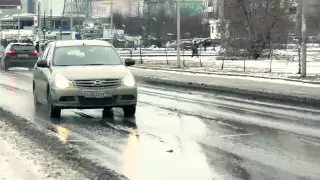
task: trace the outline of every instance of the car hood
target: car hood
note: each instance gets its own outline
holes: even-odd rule
[[[51,73],[54,74],[60,74],[64,76],[70,80],[85,79],[98,79],[111,78],[120,79],[124,78],[129,71],[124,65],[118,65],[116,66],[67,66],[69,67],[63,66],[58,66],[52,67],[53,72]]]

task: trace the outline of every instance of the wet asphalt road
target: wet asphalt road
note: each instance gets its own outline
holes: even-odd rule
[[[120,109],[110,110],[110,118],[101,119],[101,110],[63,110],[61,121],[52,120],[48,119],[46,107],[40,106],[35,110],[33,105],[31,72],[20,70],[15,70],[8,73],[0,73],[0,92],[2,96],[0,100],[0,106],[12,111],[16,114],[28,119],[32,122],[55,133],[64,142],[68,141],[78,148],[83,155],[111,168],[133,180],[193,180],[197,179],[204,180],[222,179],[231,180],[263,180],[286,179],[294,180],[303,179],[320,179],[320,109],[269,103],[242,99],[238,97],[227,97],[223,95],[192,92],[164,87],[157,87],[145,84],[140,84],[139,91],[139,100],[136,118],[124,118]]]

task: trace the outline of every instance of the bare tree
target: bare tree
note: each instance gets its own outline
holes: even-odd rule
[[[290,0],[228,0],[226,6],[228,10],[225,15],[228,22],[228,31],[229,37],[228,41],[230,46],[229,50],[237,50],[242,49],[244,53],[254,59],[258,59],[261,55],[264,49],[269,48],[271,40],[273,42],[281,43],[282,37],[288,37],[289,30],[293,29],[293,24],[289,18],[287,11],[291,5],[292,1]]]

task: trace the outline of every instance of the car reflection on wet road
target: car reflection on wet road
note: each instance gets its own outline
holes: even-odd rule
[[[100,110],[64,110],[60,121],[48,119],[46,107],[40,106],[35,108],[29,105],[33,103],[31,80],[31,73],[27,71],[13,71],[6,74],[0,74],[0,92],[4,97],[9,96],[11,98],[0,98],[0,106],[13,112],[49,130],[60,138],[62,142],[69,142],[81,152],[83,156],[90,158],[134,180],[190,180],[199,179],[204,180],[221,179],[258,180],[288,179],[292,180],[301,179],[318,179],[320,175],[320,129],[320,110],[317,109],[255,101],[221,95],[187,91],[141,84],[139,90],[139,100],[136,118],[124,118],[121,109],[114,109],[107,118],[102,119]]]

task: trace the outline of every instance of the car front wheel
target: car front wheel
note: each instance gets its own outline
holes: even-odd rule
[[[49,117],[52,118],[60,118],[61,116],[61,109],[52,105],[52,100],[51,93],[49,90],[47,97],[48,107],[49,113]]]
[[[124,106],[123,108],[124,116],[127,117],[131,117],[135,115],[136,111],[136,105],[131,105],[129,106]]]
[[[33,82],[33,93],[34,101],[34,105],[38,105],[39,103],[37,96],[37,94],[35,89],[35,85]]]

